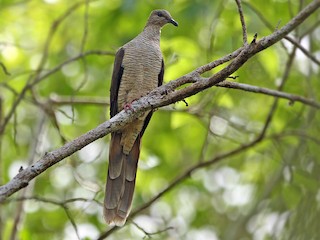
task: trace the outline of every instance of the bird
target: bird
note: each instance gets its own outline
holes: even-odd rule
[[[160,47],[160,40],[161,28],[168,23],[178,27],[178,24],[172,17],[168,11],[161,9],[157,9],[152,11],[142,32],[133,39],[118,49],[116,53],[113,68],[110,92],[110,117],[114,116],[123,109],[129,110],[132,102],[147,94],[163,83],[164,69],[164,63],[162,53]],[[103,212],[106,223],[110,225],[123,226],[128,218],[131,208],[135,185],[137,166],[139,158],[141,139],[150,120],[153,112],[149,111],[140,116],[120,130],[111,134],[111,138],[109,146],[109,162]]]

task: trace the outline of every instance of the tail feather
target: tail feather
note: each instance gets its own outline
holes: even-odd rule
[[[125,177],[127,181],[131,181],[135,182],[136,175],[137,169],[137,165],[139,157],[140,151],[140,137],[138,136],[130,152],[127,156],[126,166],[126,170]],[[134,188],[134,185],[133,186]]]
[[[111,136],[111,138],[109,150],[109,162],[108,177],[109,175],[111,179],[114,179],[120,176],[123,166],[123,162],[125,162],[121,160],[123,157],[122,147],[120,143],[121,141],[121,133],[113,133]]]
[[[110,174],[108,173],[107,183],[106,188],[105,203],[105,207],[109,209],[112,209],[117,207],[120,200],[125,190],[124,188],[125,186],[125,177],[124,170],[123,168],[122,173],[119,177],[115,178],[114,179],[110,178]]]
[[[131,209],[132,202],[135,185],[135,181],[126,181],[125,183],[125,187],[126,191],[125,191],[123,196],[122,197],[119,207],[119,212],[129,213]]]
[[[138,137],[128,155],[123,153],[122,145],[120,145],[121,137],[121,133],[117,133],[112,135],[110,146],[109,157],[109,165],[105,196],[104,207],[104,218],[108,224],[114,224],[118,226],[122,226],[125,222],[129,214],[131,207],[133,196],[135,184],[137,165],[139,157],[140,147],[140,137]]]

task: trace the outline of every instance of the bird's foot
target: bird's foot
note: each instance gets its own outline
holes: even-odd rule
[[[124,104],[123,110],[124,109],[127,113],[129,111],[133,111],[132,103],[128,103]]]
[[[123,108],[126,112],[129,111],[134,111],[133,106],[132,108],[132,104],[133,102],[138,100],[139,98],[135,99],[134,99],[129,103],[125,103],[123,107]],[[141,97],[143,97],[142,95]]]

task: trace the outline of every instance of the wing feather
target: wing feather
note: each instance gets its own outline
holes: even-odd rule
[[[117,52],[115,56],[113,71],[111,84],[110,93],[110,116],[112,117],[118,113],[118,94],[122,76],[123,74],[124,69],[122,65],[122,63],[125,52],[124,48],[120,48]]]

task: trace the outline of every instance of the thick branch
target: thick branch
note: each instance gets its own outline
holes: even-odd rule
[[[133,117],[138,115],[141,111],[137,110],[137,112],[132,113],[126,113],[124,110],[111,119],[100,125],[94,129],[88,132],[66,144],[60,148],[53,151],[47,153],[39,160],[36,163],[21,171],[8,183],[0,187],[0,202],[20,189],[27,186],[30,181],[34,178],[53,165],[59,162],[94,141],[110,133],[110,132],[118,130],[122,127],[129,122],[133,120]]]

